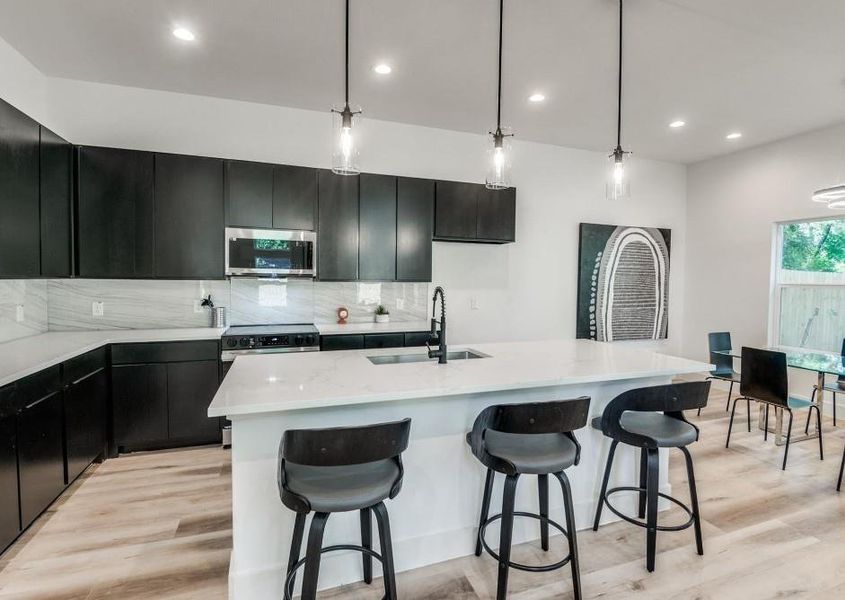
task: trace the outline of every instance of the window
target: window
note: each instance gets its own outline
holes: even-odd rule
[[[774,330],[773,340],[778,345],[839,353],[845,333],[845,218],[785,223],[778,225],[775,286],[773,300]]]

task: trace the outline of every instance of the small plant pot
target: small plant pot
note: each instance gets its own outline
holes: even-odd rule
[[[389,323],[390,319],[390,315],[388,314],[376,314],[375,317],[375,322],[378,323]]]

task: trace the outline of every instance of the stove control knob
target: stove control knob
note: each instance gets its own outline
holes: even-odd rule
[[[227,347],[233,348],[237,346],[238,344],[238,340],[234,338],[228,338],[227,337],[226,342]]]
[[[306,345],[314,345],[315,339],[314,341],[314,336],[309,334],[309,335],[306,336]]]
[[[248,347],[250,344],[250,339],[246,337],[242,337],[239,341],[239,345],[242,347]]]
[[[304,341],[304,339],[302,335],[297,335],[294,340],[296,346],[302,346]]]

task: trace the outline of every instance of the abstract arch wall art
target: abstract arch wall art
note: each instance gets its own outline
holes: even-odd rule
[[[579,250],[579,271],[576,337],[601,341],[664,339],[668,336],[668,293],[671,235],[671,229],[581,223],[580,227]]]

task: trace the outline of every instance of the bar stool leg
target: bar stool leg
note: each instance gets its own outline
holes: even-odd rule
[[[316,600],[317,586],[320,564],[322,541],[326,523],[329,516],[329,513],[315,513],[312,519],[308,537],[306,555],[305,569],[301,594],[301,600]]]
[[[286,575],[286,579],[293,569],[295,564],[299,561],[306,517],[306,513],[301,513],[297,512],[296,514],[293,535],[292,539]],[[290,585],[292,598],[292,590],[295,584],[295,576],[291,578]]]
[[[513,525],[515,498],[515,494],[519,475],[508,475],[505,482],[504,489],[499,550],[499,566],[497,590],[497,600],[506,600]]]
[[[397,590],[395,578],[395,568],[394,564],[388,512],[384,504],[380,502],[371,508],[375,514],[378,528],[381,549],[385,595],[386,600],[397,600]]]
[[[538,478],[539,512],[540,516],[548,518],[549,514],[548,501],[548,475],[542,473]],[[548,551],[549,547],[549,523],[542,520],[540,522],[541,542],[541,546],[544,551]]]
[[[562,488],[566,521],[566,529],[570,552],[570,562],[572,574],[574,599],[581,600],[581,593],[580,572],[576,534],[576,526],[574,514],[573,500],[571,488],[568,478],[564,472],[559,472],[555,474],[560,482]]]
[[[362,547],[368,549],[372,549],[372,530],[371,513],[369,508],[360,509],[360,520]],[[362,554],[363,568],[363,579],[365,583],[372,584],[372,557],[367,554]]]
[[[690,490],[691,504],[694,522],[694,528],[698,555],[704,555],[703,543],[700,520],[696,483],[692,459],[691,454],[686,447],[680,447],[685,456]]]
[[[647,570],[652,573],[655,568],[656,544],[658,509],[659,471],[659,456],[657,448],[651,448],[647,450],[647,513],[646,517],[647,527]]]
[[[648,466],[647,459],[647,448],[642,448],[641,450],[639,478],[639,486],[641,490],[638,495],[639,496],[638,511],[638,518],[642,519],[645,517],[646,505],[647,470]]]
[[[598,530],[600,520],[603,508],[613,460],[618,441],[614,440],[610,447],[601,489],[597,505],[595,518],[593,528],[594,532]]]
[[[481,528],[488,517],[490,501],[494,478],[494,471],[488,468],[486,477],[481,510],[475,552],[475,556],[481,556],[482,551],[481,536]]]

